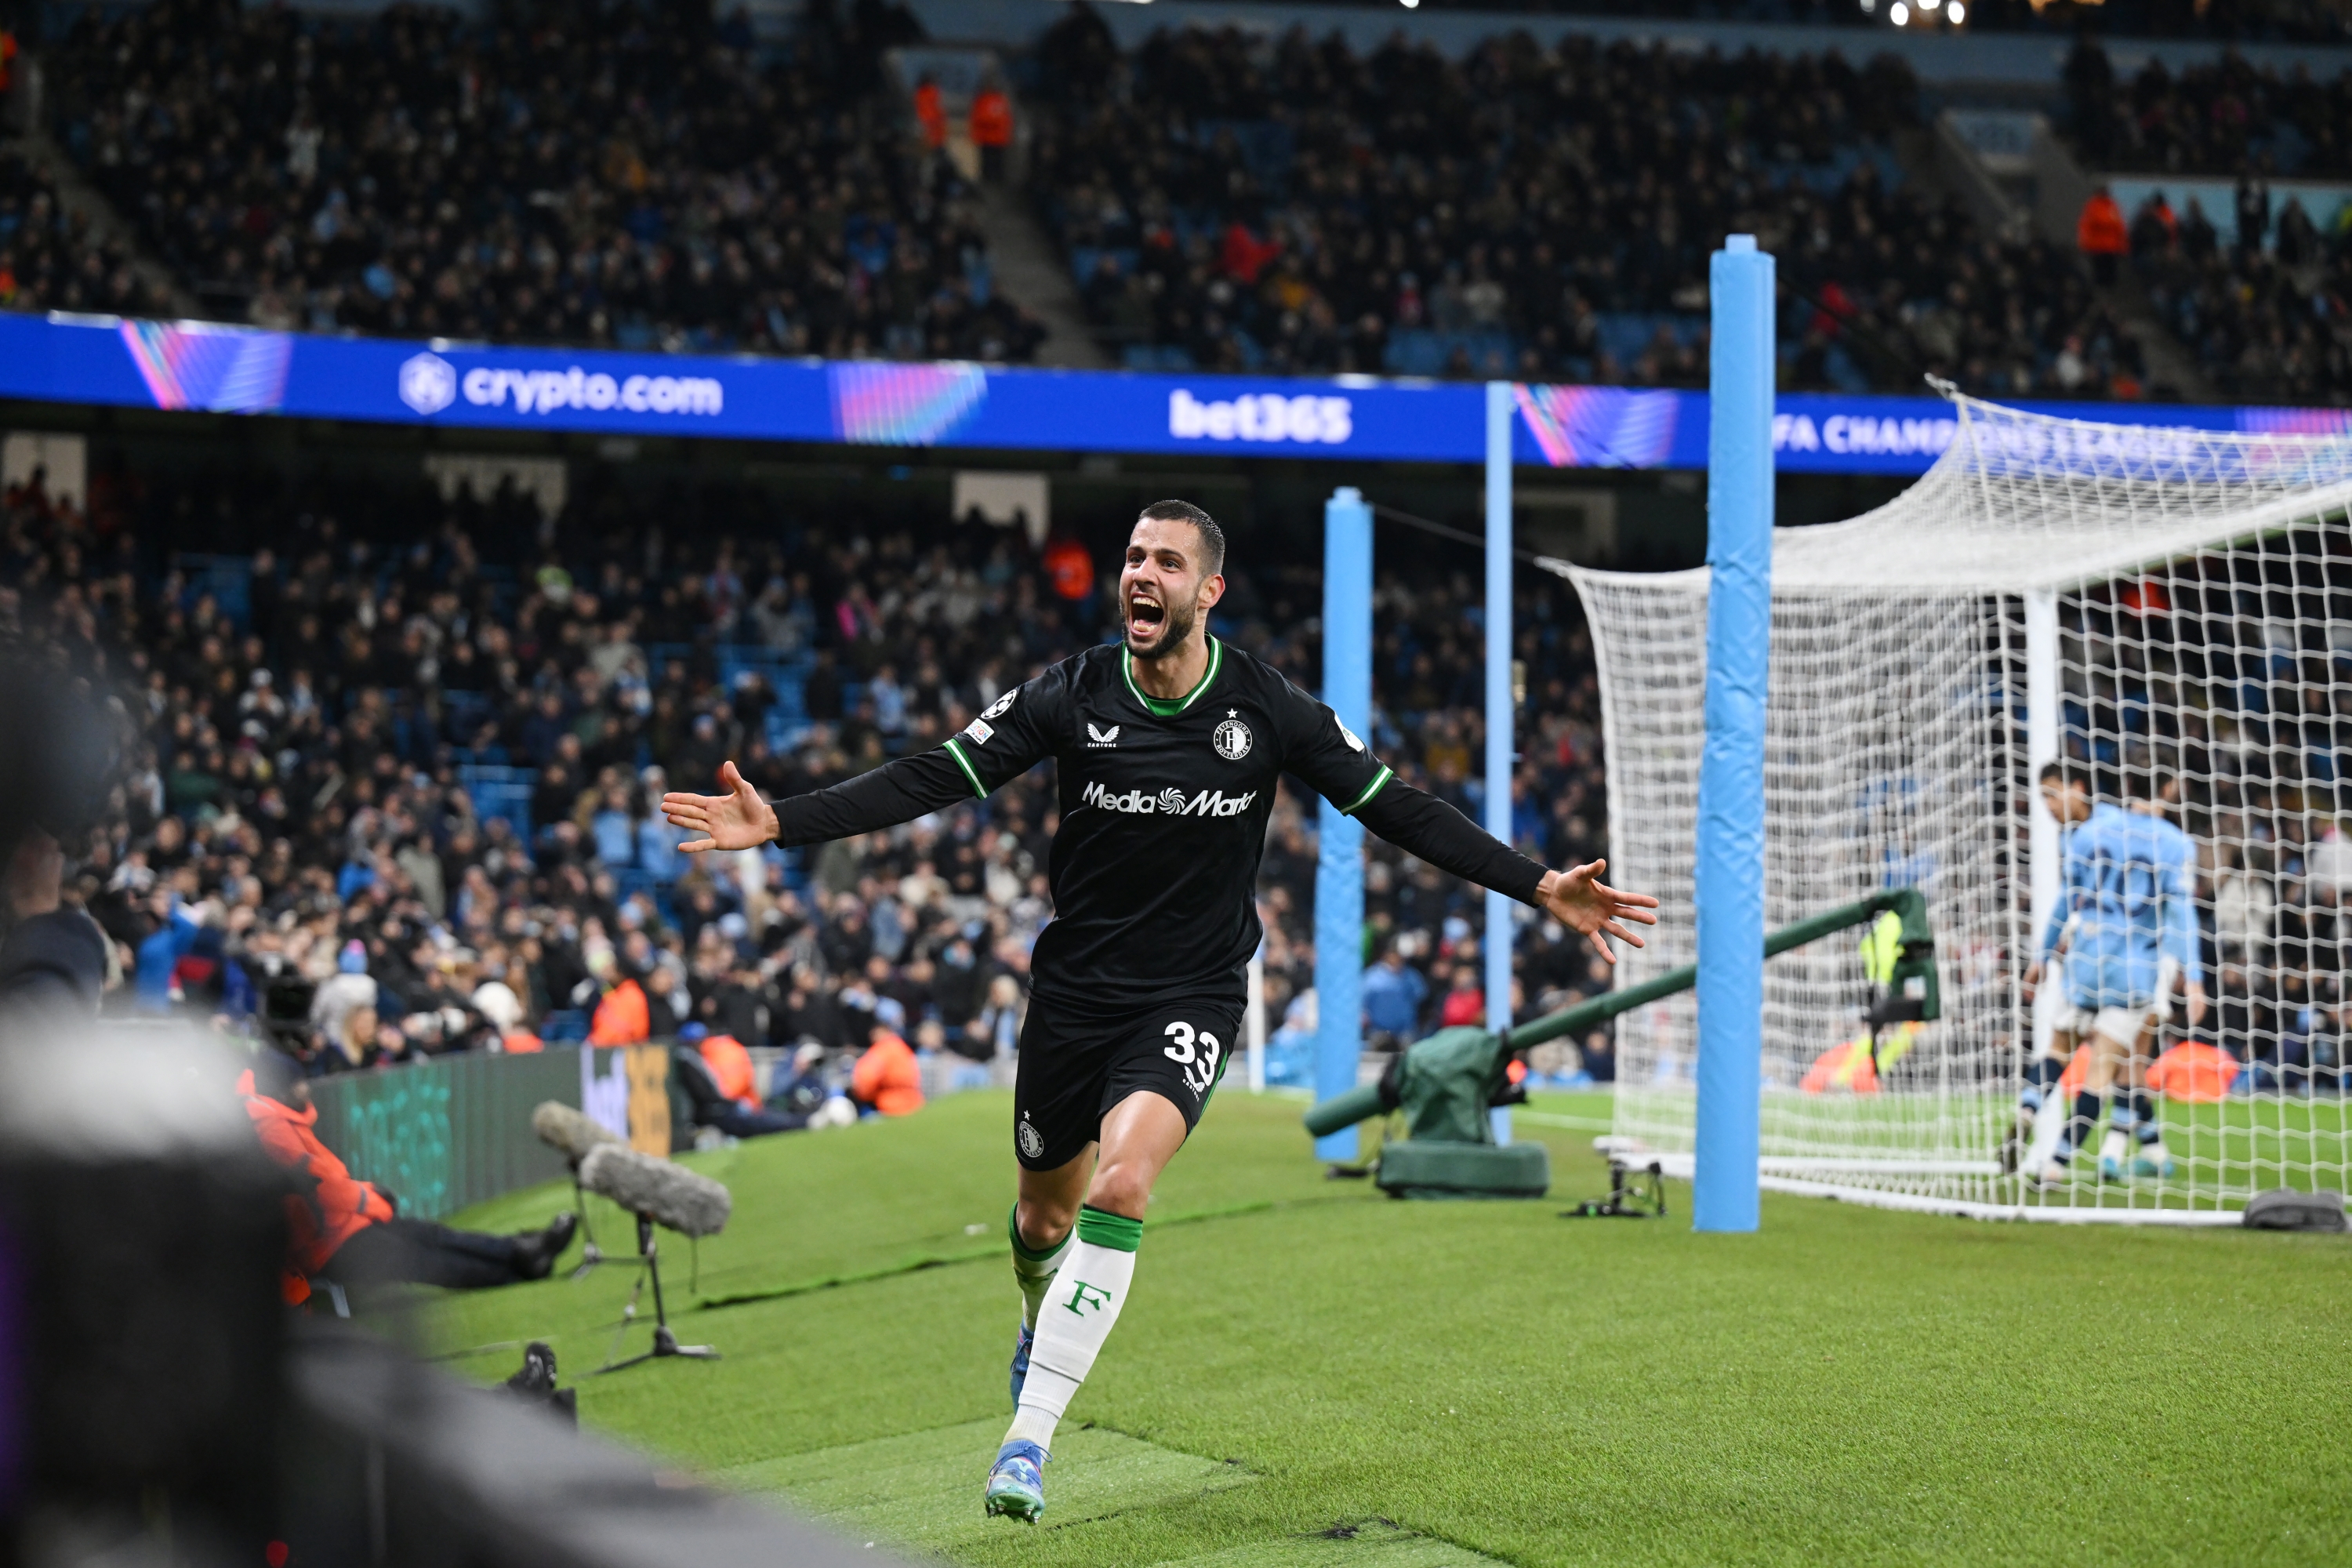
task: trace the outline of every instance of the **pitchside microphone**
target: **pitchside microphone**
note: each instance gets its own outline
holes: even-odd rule
[[[541,1141],[563,1153],[572,1162],[580,1162],[600,1144],[624,1145],[626,1140],[572,1107],[551,1100],[536,1106],[531,1120],[533,1131]]]
[[[580,1167],[584,1156],[600,1145],[626,1143],[619,1134],[573,1108],[556,1100],[540,1102],[532,1113],[532,1128],[541,1140],[565,1155],[575,1184],[575,1211],[580,1216],[583,1258],[571,1278],[580,1279],[605,1258],[590,1225],[580,1178]]]
[[[617,1142],[597,1142],[580,1161],[580,1183],[585,1190],[604,1196],[632,1213],[693,1238],[719,1232],[729,1219],[732,1204],[729,1190],[718,1182],[664,1159],[646,1155]]]
[[[622,1318],[624,1330],[635,1316],[638,1291],[650,1280],[656,1309],[653,1346],[646,1353],[599,1368],[600,1373],[664,1356],[717,1360],[718,1352],[707,1346],[680,1346],[667,1322],[658,1267],[656,1229],[657,1224],[694,1238],[719,1232],[730,1217],[732,1198],[725,1185],[663,1159],[646,1155],[618,1142],[598,1142],[577,1163],[580,1185],[623,1206],[635,1216],[641,1273]]]

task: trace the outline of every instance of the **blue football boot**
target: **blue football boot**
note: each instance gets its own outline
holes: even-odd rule
[[[1034,1333],[1024,1321],[1018,1329],[1015,1346],[1010,1368],[1010,1389],[1013,1407],[1017,1412],[1030,1362]]]
[[[2177,1168],[2174,1161],[2168,1152],[2152,1156],[2144,1152],[2134,1157],[2130,1167],[2132,1175],[2137,1178],[2168,1180],[2174,1175]]]
[[[1003,1444],[988,1478],[984,1511],[989,1518],[1001,1515],[1019,1519],[1034,1525],[1045,1509],[1041,1467],[1051,1456],[1033,1441],[1019,1440]]]

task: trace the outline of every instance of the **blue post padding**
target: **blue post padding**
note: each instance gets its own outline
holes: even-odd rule
[[[1511,694],[1513,496],[1512,444],[1515,404],[1513,385],[1506,381],[1486,384],[1486,532],[1485,827],[1507,844],[1512,837],[1510,784],[1514,764],[1514,710]],[[1499,1030],[1511,1026],[1512,900],[1490,889],[1485,892],[1485,994],[1487,1027]],[[1490,1116],[1497,1142],[1511,1141],[1511,1118],[1507,1108],[1494,1108]]]
[[[1318,1014],[1315,1086],[1318,1100],[1354,1089],[1360,1053],[1363,900],[1363,827],[1327,801],[1319,804],[1316,920],[1316,977]],[[1370,508],[1353,487],[1337,489],[1326,507],[1326,556],[1323,616],[1324,700],[1354,734],[1371,735],[1372,521]],[[1359,1156],[1359,1135],[1353,1127],[1316,1140],[1318,1159],[1352,1163]]]
[[[1694,897],[1696,922],[1698,1041],[1694,1219],[1698,1231],[1753,1232],[1759,1224],[1760,1058],[1763,994],[1764,754],[1770,616],[1770,559],[1773,505],[1774,262],[1748,236],[1731,236],[1711,260],[1712,321],[1707,560],[1710,567],[1705,744],[1700,772]]]

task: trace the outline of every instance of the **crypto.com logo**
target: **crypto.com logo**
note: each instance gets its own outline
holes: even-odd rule
[[[402,401],[421,416],[436,415],[454,402],[457,393],[457,376],[453,367],[437,354],[429,352],[418,353],[402,363],[398,374],[398,392]]]

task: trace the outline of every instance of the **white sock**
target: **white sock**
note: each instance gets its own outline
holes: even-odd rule
[[[1030,1441],[1049,1448],[1058,1422],[1087,1374],[1117,1320],[1131,1285],[1142,1222],[1088,1206],[1082,1209],[1076,1231],[1077,1242],[1062,1265],[1036,1322],[1030,1365],[1020,1405],[1004,1441]]]
[[[2101,1158],[2105,1160],[2120,1161],[2127,1155],[2130,1150],[2130,1140],[2127,1132],[2111,1125],[2105,1134],[2101,1151]]]
[[[1023,1325],[1034,1331],[1037,1324],[1039,1309],[1056,1273],[1076,1242],[1076,1226],[1057,1244],[1042,1251],[1029,1247],[1018,1230],[1017,1203],[1008,1221],[1013,1269],[1024,1300]]]

